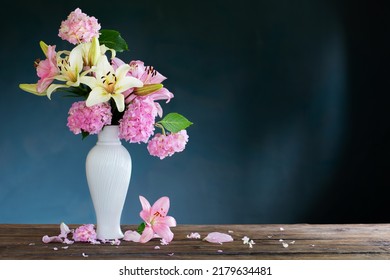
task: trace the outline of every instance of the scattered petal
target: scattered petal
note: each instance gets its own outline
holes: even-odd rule
[[[75,242],[72,240],[67,239],[69,238],[65,238],[63,242],[63,243],[68,244],[72,244]]]
[[[60,237],[56,236],[52,236],[50,237],[47,235],[46,235],[42,237],[42,242],[45,243],[51,243],[53,242],[62,243],[63,241]]]
[[[30,243],[27,245],[31,246],[35,245],[35,243]]]
[[[121,243],[119,239],[115,239],[110,241],[111,245],[120,245],[120,243]]]
[[[250,237],[245,236],[241,239],[243,240],[243,244],[248,244],[250,239],[248,238]]]
[[[68,246],[64,246],[60,248],[64,249],[68,249],[70,247]]]
[[[218,253],[222,253],[224,251],[222,250],[217,250]]]
[[[233,238],[229,235],[224,233],[216,232],[211,232],[213,233],[209,233],[203,240],[207,241],[211,243],[219,243],[221,244],[225,242],[232,242],[233,240]]]
[[[140,240],[141,235],[136,231],[133,231],[129,230],[124,233],[124,237],[123,240],[128,241],[139,242]]]
[[[71,231],[67,225],[63,222],[60,225],[60,232],[61,232],[59,236],[59,237],[66,238],[67,238],[67,236]]]
[[[154,248],[155,250],[159,250],[160,248],[160,246],[155,246]]]
[[[279,239],[279,242],[283,242],[284,240],[283,239]]]
[[[169,253],[168,256],[173,256],[175,254],[173,253]]]
[[[93,245],[97,245],[101,244],[101,242],[97,240],[92,239],[88,242]]]
[[[291,241],[290,244],[295,244],[295,241]]]
[[[57,251],[59,249],[56,247],[54,247],[53,250]]]
[[[284,228],[282,227],[280,227],[280,231],[284,231]]]
[[[88,255],[83,252],[82,255],[84,258],[89,257],[89,255]]]
[[[273,237],[274,236],[270,235],[266,237],[270,238],[269,239]]]
[[[290,245],[287,243],[283,242],[282,244],[284,248],[286,248]]]
[[[231,234],[235,232],[231,230],[228,230],[228,234],[229,233]]]
[[[161,239],[160,242],[161,245],[168,245],[169,243],[163,239]]]
[[[190,235],[185,236],[189,239],[200,239],[201,237],[199,233],[198,232],[192,233],[191,231]]]
[[[315,245],[313,244],[311,244],[311,247],[315,247]]]

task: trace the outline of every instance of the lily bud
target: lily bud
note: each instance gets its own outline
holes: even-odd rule
[[[42,41],[40,41],[40,46],[42,50],[46,57],[47,57],[48,47],[49,46]]]
[[[135,88],[133,92],[137,95],[140,96],[145,96],[155,92],[160,89],[163,88],[163,84],[149,84],[145,85],[143,87]]]

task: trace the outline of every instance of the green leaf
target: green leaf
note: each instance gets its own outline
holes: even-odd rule
[[[137,231],[139,234],[142,234],[145,228],[146,224],[147,223],[143,222],[138,226]]]
[[[89,134],[88,132],[82,131],[82,140],[83,140],[90,135]]]
[[[167,130],[173,133],[176,133],[188,127],[193,124],[193,123],[183,116],[177,113],[170,113],[167,115],[160,121],[158,123],[164,126],[166,130]]]
[[[102,29],[104,30],[100,30],[100,34],[99,38],[100,44],[104,44],[107,47],[113,49],[118,52],[122,52],[123,51],[128,50],[128,46],[125,40],[123,39],[118,31],[112,30]]]

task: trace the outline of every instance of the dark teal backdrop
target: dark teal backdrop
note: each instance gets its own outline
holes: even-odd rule
[[[390,222],[389,191],[390,176],[389,167],[389,14],[381,1],[318,1],[305,0],[245,1],[48,1],[10,2],[11,9],[1,9],[0,83],[2,87],[0,105],[1,126],[0,149],[0,223],[94,223],[95,216],[85,177],[85,157],[97,139],[91,136],[83,141],[66,128],[67,111],[74,100],[64,98],[61,93],[54,94],[51,101],[44,97],[37,97],[19,90],[18,83],[34,83],[36,79],[33,61],[43,56],[39,47],[40,40],[57,45],[57,49],[69,49],[70,45],[64,42],[57,36],[60,23],[77,7],[98,19],[103,28],[120,30],[131,51],[117,55],[125,61],[139,59],[154,67],[169,79],[163,84],[176,95],[169,104],[161,103],[165,112],[178,111],[195,123],[188,130],[190,140],[185,151],[162,161],[149,155],[144,144],[125,144],[133,159],[133,174],[122,218],[123,223],[139,223],[139,194],[153,201],[163,195],[171,197],[171,213],[180,224],[241,223],[297,223]]]

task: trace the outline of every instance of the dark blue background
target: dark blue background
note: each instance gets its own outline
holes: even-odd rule
[[[37,58],[44,58],[39,47],[39,40],[57,46],[57,50],[72,48],[57,36],[60,23],[77,7],[98,19],[103,28],[119,30],[128,43],[130,51],[117,56],[126,61],[139,59],[154,67],[169,79],[163,84],[176,95],[170,104],[161,103],[165,112],[178,111],[195,123],[188,130],[190,140],[185,151],[162,161],[149,155],[144,144],[125,144],[133,159],[133,174],[122,218],[122,223],[140,223],[138,195],[143,195],[152,202],[163,195],[171,197],[171,213],[180,224],[241,223],[297,223],[390,222],[389,193],[389,49],[389,14],[380,1],[282,1],[67,1],[48,1],[10,2],[11,9],[1,9],[1,91],[0,111],[1,121],[0,154],[0,223],[95,223],[95,217],[85,177],[85,157],[96,141],[94,136],[83,141],[66,128],[67,111],[74,100],[63,98],[61,93],[54,94],[52,100],[23,92],[18,87],[18,83],[34,83],[37,79],[32,62]]]

